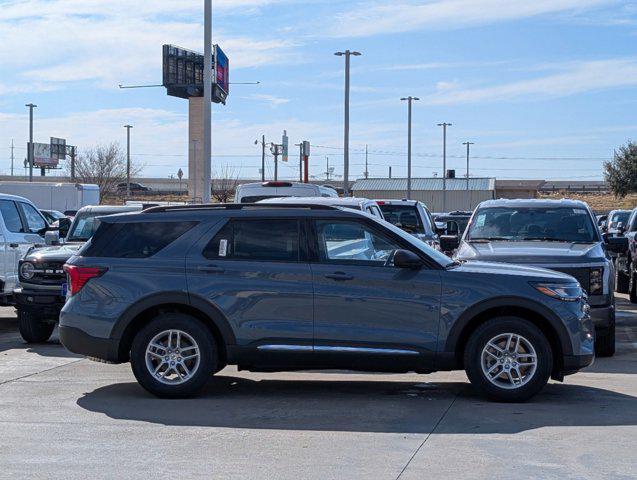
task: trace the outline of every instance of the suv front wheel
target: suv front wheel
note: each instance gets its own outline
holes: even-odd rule
[[[137,333],[131,345],[131,364],[134,375],[143,388],[157,396],[165,398],[178,398],[190,396],[198,392],[217,370],[218,354],[215,341],[209,330],[196,318],[180,313],[165,313],[159,315]]]
[[[467,343],[464,354],[464,365],[469,380],[480,393],[494,400],[508,402],[520,402],[528,399],[540,391],[547,384],[552,368],[552,353],[549,342],[541,331],[529,321],[516,317],[498,317],[490,320],[479,326],[472,334]]]

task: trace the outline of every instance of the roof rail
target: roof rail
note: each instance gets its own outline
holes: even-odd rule
[[[287,209],[300,208],[314,210],[339,210],[338,206],[315,204],[292,204],[240,203],[227,203],[223,204],[206,204],[186,205],[156,206],[143,210],[143,213],[157,213],[173,211],[204,210],[218,210],[222,209],[229,210],[241,210],[245,208],[282,209]]]

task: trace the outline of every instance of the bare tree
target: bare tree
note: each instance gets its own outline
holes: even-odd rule
[[[222,168],[219,177],[212,180],[212,196],[214,200],[220,203],[227,203],[234,197],[238,183],[238,177],[233,170],[226,165]]]
[[[77,180],[84,183],[89,183],[98,184],[100,191],[100,201],[107,195],[115,193],[117,189],[117,184],[126,181],[127,175],[127,163],[125,154],[118,143],[111,143],[107,145],[99,145],[86,151],[78,156],[75,163],[75,175]],[[131,165],[131,177],[140,174],[141,168]],[[70,173],[70,166],[67,162],[67,173]]]

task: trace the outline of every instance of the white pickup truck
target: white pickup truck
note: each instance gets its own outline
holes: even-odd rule
[[[14,288],[17,283],[18,274],[17,270],[19,261],[34,244],[44,244],[44,234],[49,225],[43,216],[31,201],[23,197],[0,193],[0,305],[6,305],[10,303]]]

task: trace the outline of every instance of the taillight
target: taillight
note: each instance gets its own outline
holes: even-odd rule
[[[68,288],[70,295],[75,295],[83,288],[90,279],[99,277],[107,271],[107,268],[97,267],[88,267],[73,265],[64,265],[64,270],[67,274],[68,282],[69,283]]]

